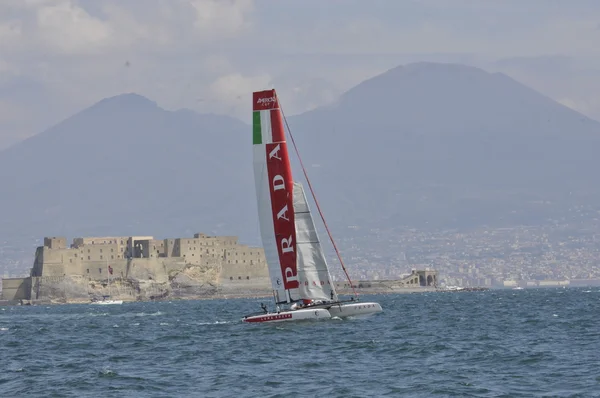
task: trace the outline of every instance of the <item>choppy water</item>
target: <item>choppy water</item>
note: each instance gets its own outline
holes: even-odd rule
[[[375,299],[383,305],[384,312],[368,319],[327,321],[273,325],[241,324],[240,316],[259,309],[260,300],[232,300],[126,303],[121,306],[68,305],[64,306],[0,307],[0,397],[249,397],[327,396],[332,397],[414,396],[525,396],[600,396],[600,288],[413,294],[366,296],[362,300]]]

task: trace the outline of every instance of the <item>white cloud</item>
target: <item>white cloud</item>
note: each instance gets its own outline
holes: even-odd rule
[[[579,98],[575,99],[571,98],[561,98],[556,101],[566,106],[583,114],[588,115],[597,120],[600,120],[600,97],[595,98]]]
[[[237,34],[245,28],[249,27],[249,23],[245,15],[253,9],[253,4],[251,0],[224,1],[214,0],[192,0],[190,3],[196,12],[196,19],[193,26],[200,37],[213,39],[216,37],[231,37]]]
[[[265,74],[254,76],[244,76],[238,73],[218,77],[210,86],[210,96],[218,101],[220,105],[218,111],[234,116],[247,121],[251,113],[249,110],[251,105],[251,96],[253,91],[272,88],[271,77]]]
[[[62,1],[54,4],[43,6],[36,10],[36,27],[40,44],[50,51],[57,51],[61,53],[84,53],[96,51],[100,51],[105,47],[110,45],[114,39],[114,31],[110,25],[90,15],[83,9],[68,1]]]
[[[381,0],[347,0],[341,1],[304,0],[300,2],[262,0],[0,0],[0,91],[4,82],[17,77],[34,81],[53,103],[53,112],[41,112],[41,100],[28,114],[65,117],[105,97],[125,92],[135,92],[149,97],[168,109],[185,107],[204,112],[226,113],[248,120],[249,95],[255,90],[275,86],[282,97],[288,114],[298,113],[332,101],[342,92],[363,80],[400,64],[422,60],[460,62],[471,62],[482,55],[492,59],[507,56],[547,54],[585,55],[598,60],[600,4],[597,0],[580,0],[573,2],[522,1],[438,0],[401,1]],[[592,114],[600,114],[600,104],[581,80],[598,79],[598,75],[586,75],[572,85],[573,78],[557,71],[540,77],[534,73],[520,74],[521,81]],[[593,66],[600,71],[600,61]],[[19,105],[36,102],[20,101]]]
[[[131,51],[170,52],[175,48],[180,49],[195,45],[219,42],[234,37],[251,26],[247,16],[253,11],[253,2],[249,0],[154,0],[134,1],[106,0],[95,2],[89,0],[17,1],[9,0],[0,4],[0,49],[23,52],[36,51],[47,54],[80,55],[95,54],[126,50]]]

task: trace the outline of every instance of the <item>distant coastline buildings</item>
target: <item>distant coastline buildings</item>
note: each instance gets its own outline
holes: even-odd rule
[[[2,300],[9,302],[29,301],[80,302],[108,293],[112,296],[132,301],[168,297],[213,297],[217,296],[242,297],[257,295],[265,296],[271,294],[271,285],[263,248],[247,246],[239,243],[237,236],[211,236],[198,232],[192,237],[157,239],[151,236],[76,237],[68,247],[66,237],[44,237],[43,245],[36,248],[34,263],[27,278],[2,278]],[[438,271],[413,269],[411,273],[398,280],[355,281],[355,288],[363,291],[392,292],[400,290],[425,288],[436,289],[438,278]],[[351,293],[351,286],[346,280],[334,282],[339,293],[346,294]],[[110,275],[112,290],[107,288]]]
[[[169,283],[178,275],[183,273],[197,283],[242,288],[263,288],[269,286],[268,272],[263,249],[240,244],[236,236],[211,236],[198,232],[191,238],[155,239],[151,236],[81,237],[73,239],[72,245],[67,247],[66,237],[44,237],[44,244],[36,249],[34,264],[27,278],[10,278],[2,280],[2,295],[4,300],[25,300],[38,299],[48,296],[56,296],[55,292],[48,291],[48,286],[55,286],[64,282],[66,278],[77,280],[84,283],[107,280],[109,271],[112,279],[131,280],[149,280],[159,283]],[[196,273],[186,272],[191,267],[196,267]]]

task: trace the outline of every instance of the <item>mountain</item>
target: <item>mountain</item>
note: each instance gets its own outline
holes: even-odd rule
[[[419,63],[395,68],[362,83],[345,93],[335,104],[289,118],[292,133],[297,132],[297,141],[305,164],[319,165],[309,169],[309,176],[322,193],[325,212],[337,220],[371,225],[462,226],[492,224],[537,223],[578,203],[595,204],[598,192],[595,175],[600,166],[600,123],[570,109],[500,73],[491,74],[477,68],[450,64]]]
[[[491,74],[476,68],[450,64],[419,63],[398,67],[353,87],[332,104],[288,119],[327,220],[339,233],[348,225],[374,226],[457,227],[538,222],[564,213],[574,204],[595,204],[600,196],[594,173],[600,169],[600,124],[540,94],[502,74]],[[239,235],[247,242],[259,243],[250,144],[250,126],[227,116],[201,115],[187,110],[168,112],[147,99],[132,93],[105,99],[44,132],[0,152],[0,220],[0,235],[16,236],[118,234],[152,234],[160,236],[183,236],[198,232]]]
[[[256,217],[252,193],[247,193],[253,187],[247,126],[234,118],[214,115],[201,115],[186,110],[171,112],[160,108],[153,102],[136,94],[126,94],[103,100],[46,131],[0,153],[0,185],[4,188],[0,202],[0,217],[4,234],[54,235],[133,234],[168,236],[186,236],[196,232],[242,234],[242,226],[252,225]]]

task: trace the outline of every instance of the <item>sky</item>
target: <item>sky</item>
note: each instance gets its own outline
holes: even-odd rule
[[[0,149],[36,134],[104,98],[128,92],[144,95],[166,109],[188,108],[202,113],[213,112],[249,120],[249,101],[252,90],[276,87],[288,114],[299,113],[332,102],[345,91],[364,80],[399,65],[422,61],[460,63],[480,67],[490,72],[502,72],[566,105],[600,121],[600,0],[311,0],[294,1],[254,0],[0,0]]]

